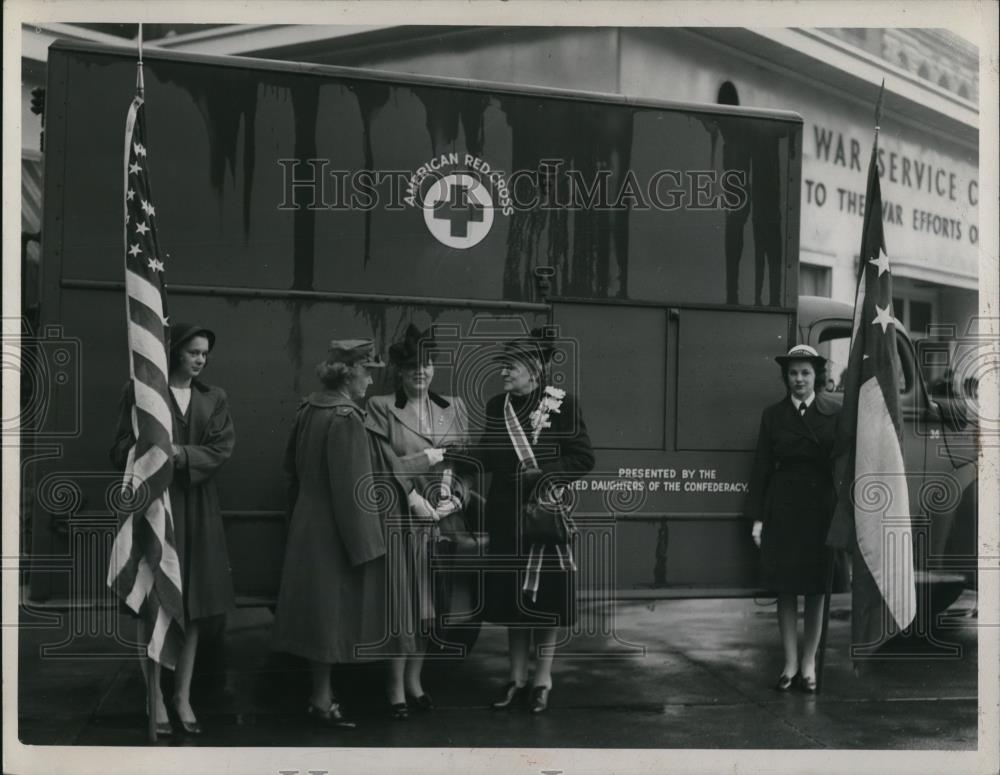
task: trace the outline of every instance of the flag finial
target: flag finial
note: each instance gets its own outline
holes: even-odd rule
[[[875,129],[876,133],[879,131],[882,112],[885,82],[883,77],[878,95],[875,110]]]
[[[137,41],[138,47],[137,76],[136,87],[138,95],[141,99],[144,95],[143,62],[143,26],[140,22],[138,26],[138,36]]]

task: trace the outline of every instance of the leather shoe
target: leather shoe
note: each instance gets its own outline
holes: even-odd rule
[[[409,716],[407,704],[404,701],[403,703],[390,704],[390,715],[393,720],[400,721],[404,721],[408,720]]]
[[[809,677],[800,674],[799,677],[798,687],[803,693],[810,694],[816,694],[817,690],[817,680],[815,676]]]
[[[352,729],[356,727],[355,723],[347,718],[341,709],[339,703],[333,701],[327,710],[323,710],[315,706],[310,703],[307,709],[307,715],[315,721],[320,724],[327,727]]]
[[[799,677],[798,672],[793,676],[789,676],[783,673],[779,678],[777,682],[773,687],[775,691],[786,692],[790,690],[797,681]]]
[[[548,706],[548,700],[550,691],[550,687],[540,686],[536,686],[532,688],[529,712],[533,714],[539,714],[545,712]]]
[[[492,708],[496,710],[505,710],[515,705],[522,704],[526,701],[528,690],[527,686],[517,686],[515,682],[511,681],[505,686],[501,698],[492,703]]]
[[[424,693],[419,696],[408,695],[407,698],[408,703],[418,711],[427,712],[434,710],[436,706],[428,693]]]

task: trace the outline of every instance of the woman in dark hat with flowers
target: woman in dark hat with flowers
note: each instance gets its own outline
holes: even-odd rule
[[[170,327],[169,383],[173,421],[174,474],[169,490],[175,543],[181,567],[183,599],[186,620],[184,645],[176,667],[173,706],[186,733],[197,734],[202,731],[190,704],[191,681],[199,637],[199,623],[211,617],[227,614],[234,606],[234,595],[224,531],[214,476],[234,451],[235,435],[226,394],[221,388],[204,384],[199,378],[215,345],[215,333],[202,326],[177,322]],[[130,382],[123,397],[115,443],[110,454],[116,466],[124,469],[129,450],[135,443],[130,415],[135,393]],[[157,733],[164,736],[173,732],[162,696],[159,692],[148,705],[156,715]],[[149,668],[145,658],[142,662],[145,673]]]
[[[464,479],[455,476],[453,467],[443,465],[444,446],[468,445],[468,419],[464,402],[456,397],[439,395],[430,389],[434,374],[435,339],[431,330],[423,332],[410,324],[402,340],[389,347],[389,361],[397,371],[398,389],[393,393],[369,399],[367,425],[380,446],[400,487],[402,512],[392,515],[399,524],[392,528],[398,538],[386,562],[391,599],[395,602],[390,629],[395,634],[391,639],[387,692],[392,718],[404,721],[408,716],[407,699],[416,710],[429,711],[435,706],[421,684],[421,671],[435,615],[435,605],[430,563],[435,543],[435,526],[443,517],[463,511],[473,497]]]
[[[547,367],[553,351],[552,343],[536,330],[530,335],[506,343],[499,363],[504,392],[486,402],[484,436],[474,455],[492,476],[484,514],[490,541],[485,572],[486,620],[508,626],[509,658],[509,679],[492,707],[499,711],[526,704],[534,715],[546,711],[552,683],[551,673],[558,630],[571,625],[575,618],[575,562],[569,542],[541,541],[529,534],[525,515],[531,503],[557,501],[565,495],[565,487],[592,469],[594,462],[590,441],[578,403],[573,395],[547,383]],[[527,684],[531,649],[536,653],[536,665],[531,685]]]
[[[293,505],[272,635],[272,649],[298,655],[310,661],[311,687],[307,716],[325,727],[352,728],[331,687],[332,664],[357,662],[365,645],[378,643],[384,635],[385,582],[383,518],[373,492],[378,455],[365,428],[365,412],[359,407],[372,380],[370,369],[384,367],[369,339],[332,340],[327,359],[316,367],[323,388],[309,395],[299,405],[287,448],[285,466]]]
[[[784,668],[774,688],[781,692],[797,686],[808,694],[816,691],[816,656],[821,632],[827,551],[825,541],[835,502],[832,461],[840,403],[817,388],[825,384],[825,359],[807,345],[798,345],[777,359],[787,391],[786,397],[763,411],[745,514],[753,522],[752,537],[761,550],[762,584],[777,594],[777,616],[784,654]],[[800,660],[797,639],[798,595],[805,595],[804,636]]]

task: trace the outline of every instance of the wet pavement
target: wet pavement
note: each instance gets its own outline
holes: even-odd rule
[[[977,745],[977,644],[974,594],[966,592],[950,610],[950,627],[941,630],[936,644],[918,643],[897,647],[894,659],[853,664],[849,657],[849,598],[834,596],[824,688],[820,697],[771,690],[781,666],[773,599],[691,599],[619,601],[613,619],[606,608],[589,607],[582,620],[598,624],[598,633],[564,643],[557,658],[549,711],[535,718],[524,711],[496,712],[487,707],[506,680],[505,631],[485,626],[470,657],[428,662],[423,681],[439,708],[398,723],[388,719],[382,695],[383,673],[379,664],[335,673],[339,693],[360,724],[356,730],[333,731],[313,726],[304,715],[307,681],[303,662],[268,652],[270,613],[267,609],[241,609],[228,619],[224,670],[203,669],[194,705],[205,730],[202,736],[165,738],[158,745],[414,747],[912,749],[974,750]],[[20,634],[19,737],[24,744],[112,746],[145,744],[142,678],[128,648],[101,632],[91,613],[39,613],[23,620]]]

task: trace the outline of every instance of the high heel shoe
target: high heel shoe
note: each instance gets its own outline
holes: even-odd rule
[[[406,702],[391,704],[390,707],[390,717],[396,721],[404,721],[408,720],[409,716],[408,708]]]
[[[321,709],[310,703],[307,708],[307,716],[319,724],[326,727],[352,729],[356,728],[356,723],[348,718],[343,712],[339,704],[334,700],[326,710]]]
[[[158,737],[172,736],[174,732],[173,726],[169,720],[157,721],[155,723],[155,732]],[[148,710],[147,712],[147,721],[148,719]]]
[[[536,715],[545,712],[548,706],[548,700],[550,692],[550,687],[540,686],[536,686],[532,688],[530,703],[529,712]]]
[[[422,712],[428,712],[434,710],[436,706],[428,693],[426,692],[418,696],[407,694],[407,702],[415,709]]]
[[[817,680],[815,676],[810,677],[800,674],[798,677],[798,686],[799,690],[806,694],[816,694],[817,690]]]
[[[200,735],[203,733],[203,729],[200,723],[196,719],[192,721],[185,721],[181,716],[175,702],[173,709],[182,728],[187,735]]]
[[[789,676],[783,672],[774,686],[774,690],[780,692],[787,692],[796,684],[799,678],[799,674],[797,673],[793,676]]]
[[[498,700],[492,703],[492,708],[496,710],[505,710],[516,704],[523,704],[527,696],[528,692],[527,686],[518,686],[514,681],[510,681],[504,688],[503,692]]]

